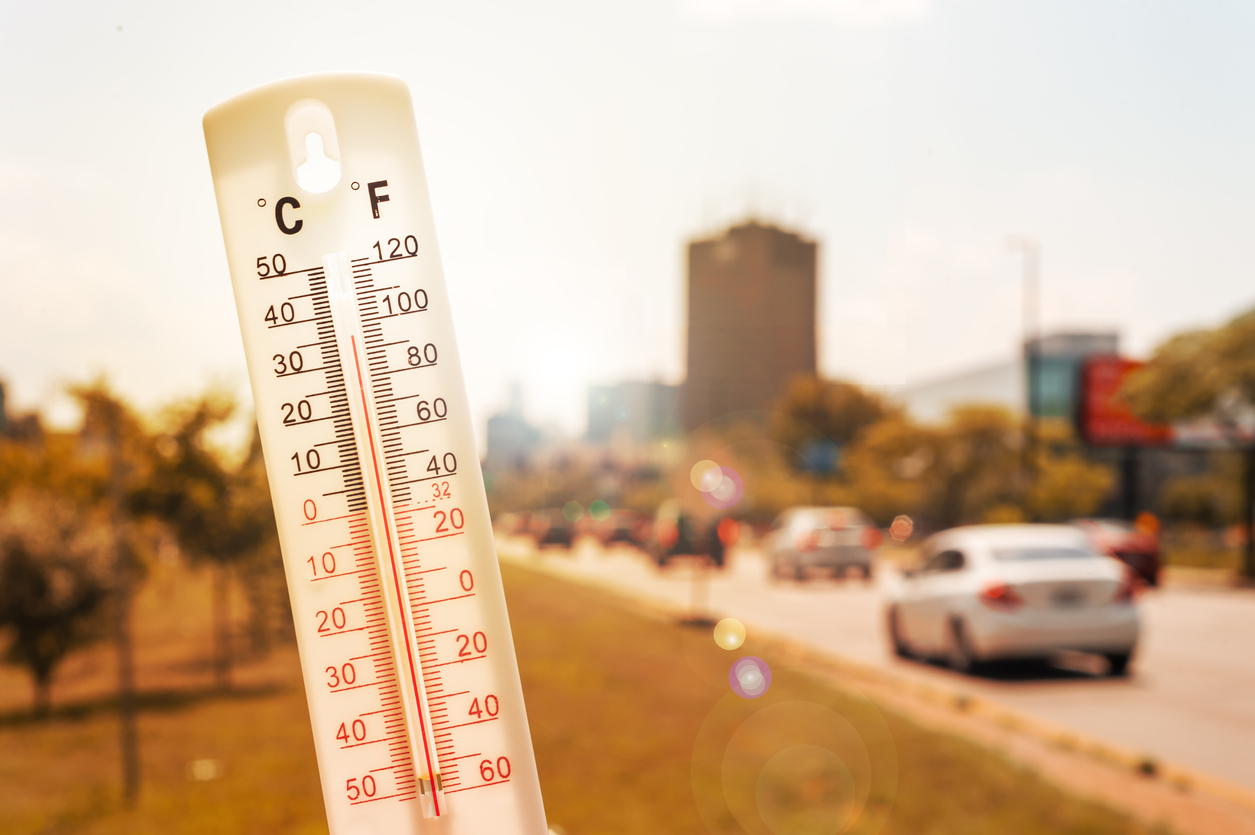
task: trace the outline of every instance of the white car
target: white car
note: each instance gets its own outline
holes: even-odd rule
[[[956,670],[967,671],[980,662],[1010,658],[1044,658],[1066,649],[1101,654],[1108,659],[1111,675],[1125,675],[1139,635],[1139,617],[1134,598],[1139,585],[1135,574],[1121,561],[1096,553],[1084,533],[1073,527],[1058,525],[990,525],[956,528],[935,535],[922,545],[919,566],[904,573],[900,582],[890,589],[888,628],[894,651],[902,657],[945,658]]]

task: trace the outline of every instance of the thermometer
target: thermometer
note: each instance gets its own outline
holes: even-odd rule
[[[353,73],[298,77],[249,91],[214,108],[204,116],[204,129],[286,572],[327,817],[332,835],[425,833],[539,835],[547,830],[517,667],[408,88],[393,77]]]

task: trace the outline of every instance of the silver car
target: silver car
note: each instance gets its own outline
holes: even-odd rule
[[[1011,658],[1044,658],[1061,651],[1070,650],[1105,655],[1113,675],[1125,675],[1139,636],[1139,619],[1135,598],[1141,580],[1121,561],[1097,553],[1083,532],[1063,525],[987,525],[952,529],[933,536],[921,546],[920,564],[889,589],[888,626],[892,647],[899,656],[944,658],[957,670],[966,671],[982,661]]]
[[[870,579],[872,573],[872,550],[879,545],[880,534],[871,521],[860,509],[849,507],[799,507],[786,510],[777,517],[765,541],[765,548],[772,574],[777,577],[790,577],[800,580],[806,579],[814,568],[839,574],[853,570]]]

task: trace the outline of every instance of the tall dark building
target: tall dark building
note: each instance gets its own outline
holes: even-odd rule
[[[690,429],[719,416],[738,411],[767,409],[783,395],[792,376],[816,374],[816,292],[817,244],[793,233],[752,221],[729,229],[719,237],[691,242],[688,249],[688,299],[687,374],[682,393],[683,423]]]

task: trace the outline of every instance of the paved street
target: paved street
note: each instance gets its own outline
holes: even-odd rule
[[[740,549],[726,571],[712,576],[707,589],[710,614],[737,617],[747,625],[798,640],[824,651],[998,701],[1008,707],[1109,742],[1255,789],[1255,592],[1168,588],[1149,592],[1142,598],[1143,634],[1129,679],[1109,679],[1078,671],[1052,667],[1002,670],[983,677],[960,676],[933,665],[898,660],[891,654],[883,628],[882,586],[894,580],[891,571],[883,571],[875,583],[818,579],[805,583],[768,581],[762,558],[754,550]],[[693,598],[692,569],[679,565],[661,573],[640,553],[623,547],[605,551],[585,539],[573,553],[548,549],[538,558],[550,570],[665,603],[686,607]],[[531,552],[530,541],[505,539],[500,546],[503,554],[522,555]]]

